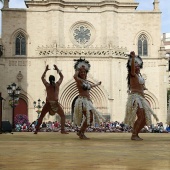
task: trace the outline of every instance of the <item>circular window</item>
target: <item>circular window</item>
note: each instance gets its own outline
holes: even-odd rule
[[[70,37],[73,44],[80,47],[85,47],[91,45],[93,43],[95,35],[95,31],[93,26],[90,24],[86,22],[79,22],[77,23],[76,23],[71,27],[70,32]]]

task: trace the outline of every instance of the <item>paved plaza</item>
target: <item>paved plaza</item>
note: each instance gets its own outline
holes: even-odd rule
[[[130,139],[131,133],[86,133],[90,140],[80,140],[75,133],[71,133],[67,135],[64,135],[57,132],[41,132],[35,136],[32,132],[19,132],[12,134],[0,134],[0,170],[70,170],[170,170],[170,133],[163,134],[157,133],[143,133],[139,135],[145,140],[141,141],[131,141]]]

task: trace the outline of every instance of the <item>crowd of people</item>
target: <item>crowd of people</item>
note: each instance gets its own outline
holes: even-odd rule
[[[131,133],[132,131],[132,127],[127,125],[122,122],[114,121],[116,122],[111,122],[107,121],[109,122],[101,122],[100,125],[96,124],[93,126],[89,126],[86,130],[86,132],[94,132],[119,133]],[[154,125],[153,124],[150,126],[144,126],[144,128],[142,128],[140,132],[143,133],[170,133],[170,126],[163,125],[163,123],[161,122]],[[47,121],[49,122],[43,122],[40,127],[40,132],[60,132],[61,130],[61,125],[59,121],[54,121],[56,122]],[[29,126],[26,126],[26,124],[21,125],[17,124],[15,130],[15,131],[20,132],[34,132],[37,121],[33,121]],[[69,132],[78,132],[80,129],[80,127],[76,126],[73,122],[67,121],[66,120],[65,127],[66,131]]]

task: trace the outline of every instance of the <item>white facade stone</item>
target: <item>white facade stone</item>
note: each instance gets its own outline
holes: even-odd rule
[[[45,100],[45,89],[40,77],[44,71],[46,65],[49,64],[50,68],[55,64],[61,69],[64,76],[64,79],[60,89],[60,101],[63,106],[66,115],[71,115],[71,108],[74,100],[78,94],[75,88],[75,84],[73,79],[74,71],[74,60],[80,57],[85,58],[90,61],[91,67],[90,72],[88,77],[90,81],[95,82],[102,81],[102,85],[91,92],[94,105],[101,111],[103,115],[110,115],[111,121],[123,121],[125,114],[125,109],[127,98],[127,80],[126,82],[127,71],[126,66],[127,58],[124,54],[134,50],[137,54],[138,48],[138,38],[142,33],[147,37],[148,45],[148,56],[142,56],[144,63],[144,67],[141,71],[146,78],[146,85],[148,89],[146,92],[146,97],[155,112],[163,123],[166,123],[167,105],[167,89],[168,85],[167,74],[167,60],[165,56],[165,49],[161,47],[161,13],[159,10],[157,1],[154,3],[158,6],[154,6],[153,11],[136,11],[138,4],[133,0],[119,0],[115,1],[97,0],[65,0],[61,1],[47,0],[26,1],[27,9],[12,9],[7,6],[2,9],[2,44],[4,48],[3,55],[0,59],[0,73],[1,81],[0,90],[3,96],[6,100],[3,105],[3,120],[11,120],[11,109],[8,104],[8,96],[6,88],[9,83],[16,82],[22,89],[20,97],[24,99],[28,105],[28,116],[31,123],[37,116],[33,107],[33,101],[38,99]],[[73,37],[72,29],[78,23],[86,24],[94,36],[86,45],[78,46]],[[27,45],[26,56],[15,56],[15,38],[18,32],[23,33],[27,40]],[[20,70],[24,78],[19,82],[17,78]],[[58,79],[58,75],[52,70],[47,73],[47,79],[50,74],[54,74]],[[47,115],[45,120],[53,120],[56,118]]]

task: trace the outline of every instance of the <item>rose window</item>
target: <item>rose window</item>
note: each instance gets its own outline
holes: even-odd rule
[[[75,29],[73,35],[75,40],[80,44],[84,44],[88,42],[90,40],[91,34],[89,29],[83,26],[79,26],[81,27]]]
[[[93,26],[86,22],[79,22],[75,24],[74,24],[71,29],[70,36],[72,43],[77,46],[84,47],[89,46],[94,40],[95,31]]]

